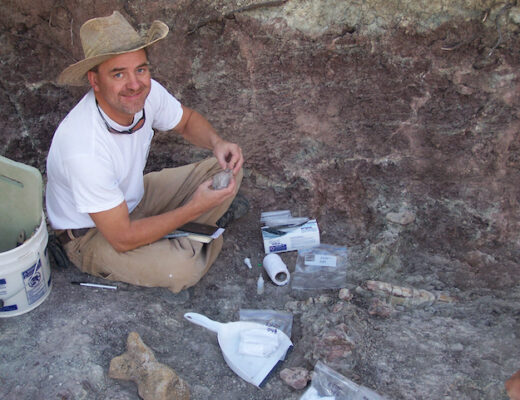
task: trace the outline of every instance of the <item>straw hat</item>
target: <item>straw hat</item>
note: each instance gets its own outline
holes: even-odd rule
[[[64,85],[81,86],[87,84],[86,73],[91,69],[105,61],[117,55],[135,51],[146,47],[164,38],[168,33],[169,29],[167,25],[158,20],[154,21],[146,34],[142,36],[135,30],[119,12],[114,11],[112,15],[105,17],[94,18],[87,21],[83,24],[80,30],[80,36],[85,58],[78,62],[67,67],[59,76],[57,80],[57,84]]]

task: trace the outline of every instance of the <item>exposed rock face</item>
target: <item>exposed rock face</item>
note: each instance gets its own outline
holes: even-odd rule
[[[55,127],[85,90],[58,87],[52,82],[63,68],[82,57],[78,28],[86,19],[119,9],[134,23],[146,27],[154,19],[163,19],[172,29],[168,39],[150,49],[156,77],[186,104],[206,114],[223,135],[242,144],[246,157],[246,182],[259,208],[288,207],[317,218],[324,232],[324,241],[346,241],[349,246],[361,244],[373,268],[373,278],[389,280],[417,265],[424,265],[442,282],[453,282],[460,287],[513,285],[518,272],[520,210],[517,203],[520,196],[518,147],[518,43],[515,39],[519,8],[501,4],[490,9],[492,2],[461,0],[454,2],[394,2],[292,1],[264,2],[229,1],[119,2],[89,3],[67,0],[56,5],[47,1],[8,1],[0,18],[2,71],[0,102],[3,112],[0,154],[45,170],[45,159]],[[163,134],[158,134],[148,170],[189,162],[207,155]],[[404,210],[415,220],[397,229],[387,215],[397,215]],[[245,13],[232,11],[254,4],[258,6]],[[457,266],[448,273],[443,265]]]

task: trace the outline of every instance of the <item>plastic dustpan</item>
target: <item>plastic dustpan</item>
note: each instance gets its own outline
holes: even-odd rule
[[[15,248],[20,234],[24,235],[27,239],[37,230],[40,225],[42,216],[43,190],[43,185],[41,173],[35,168],[0,156],[0,191],[1,195],[0,208],[0,253]]]
[[[187,320],[217,333],[218,341],[222,351],[225,360],[229,367],[239,376],[246,381],[258,387],[259,387],[275,366],[281,360],[292,343],[288,336],[281,330],[258,323],[246,321],[241,321],[222,323],[212,320],[200,314],[191,312],[184,315]],[[245,332],[255,330],[264,330],[275,337],[279,346],[272,353],[265,357],[243,354],[239,353],[239,347],[241,335]]]

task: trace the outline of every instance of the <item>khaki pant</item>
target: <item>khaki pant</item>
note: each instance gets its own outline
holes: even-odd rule
[[[162,239],[154,243],[123,253],[116,252],[96,228],[92,228],[83,236],[66,243],[65,248],[70,260],[84,272],[107,279],[151,287],[165,287],[176,293],[197,283],[209,269],[221,250],[223,242],[222,236],[206,244],[184,238],[170,239]],[[162,213],[176,208],[187,202],[198,186],[221,170],[215,157],[197,163],[146,174],[144,178],[145,193],[143,199],[129,216],[133,220]],[[230,206],[232,198],[225,203],[201,216],[195,221],[214,225]],[[242,178],[242,170],[237,177],[237,191]]]

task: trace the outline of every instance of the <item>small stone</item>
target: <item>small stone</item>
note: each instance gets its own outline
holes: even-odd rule
[[[330,296],[325,295],[321,295],[315,300],[319,303],[324,304],[329,304],[332,300]]]
[[[453,297],[442,293],[438,295],[437,300],[440,302],[448,303],[452,303],[456,301],[457,300]]]
[[[145,400],[189,400],[190,394],[188,385],[169,367],[156,361],[154,354],[151,350],[141,339],[138,333],[132,331],[127,338],[127,351],[121,355],[116,357],[111,360],[109,370],[109,377],[115,379],[129,380],[133,381],[137,384],[139,396]]]
[[[403,212],[395,213],[391,212],[386,215],[386,219],[391,222],[394,223],[401,225],[407,225],[415,221],[415,214],[409,211],[401,211]]]
[[[308,299],[301,303],[303,307],[304,306],[314,306],[312,305],[316,304],[316,299],[312,297],[309,297]]]
[[[462,351],[464,350],[464,346],[460,343],[456,343],[450,346],[450,351]]]
[[[343,288],[339,290],[339,295],[338,295],[340,299],[348,302],[348,301],[352,300],[353,296],[353,294],[351,290],[347,288]]]
[[[510,19],[514,24],[519,25],[520,25],[520,7],[512,7],[508,14]]]
[[[293,368],[287,368],[283,369],[280,373],[280,377],[285,383],[293,388],[298,390],[302,389],[306,387],[309,380],[311,380],[311,373],[307,369],[300,367],[295,367]]]

